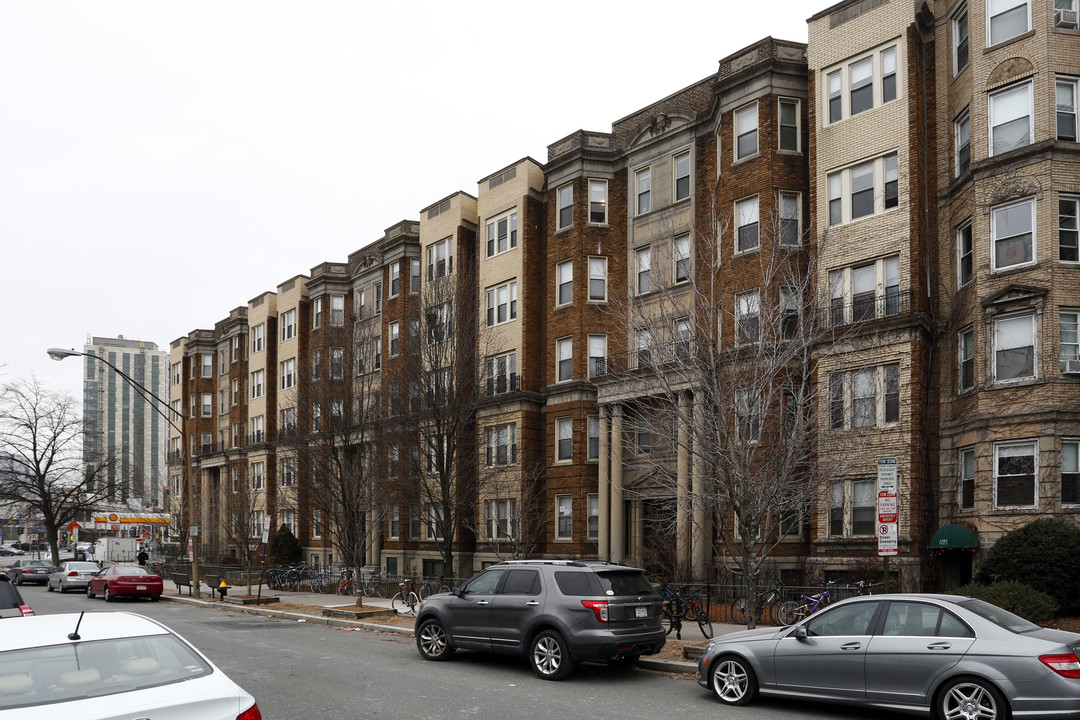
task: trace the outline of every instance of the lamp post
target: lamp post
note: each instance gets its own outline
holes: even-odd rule
[[[184,413],[180,413],[180,427],[171,418],[172,411],[168,403],[110,362],[101,357],[72,349],[48,348],[47,353],[52,360],[60,361],[68,357],[79,356],[91,358],[108,366],[126,382],[168,422],[170,426],[180,434],[182,452],[181,477],[186,489],[186,501],[189,517],[189,525],[193,524],[195,507],[193,485],[190,477],[189,446],[186,427],[186,418]],[[199,596],[199,584],[197,543],[192,538],[191,571],[192,590],[195,596]],[[156,400],[158,404],[151,403],[151,399]],[[167,412],[161,407],[170,408]]]

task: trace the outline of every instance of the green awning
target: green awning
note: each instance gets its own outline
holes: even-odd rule
[[[932,549],[978,548],[980,544],[977,534],[969,527],[959,524],[950,524],[942,527],[935,532],[930,539],[928,547]]]

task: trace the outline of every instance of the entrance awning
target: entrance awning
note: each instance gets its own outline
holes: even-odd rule
[[[979,548],[980,544],[977,534],[969,527],[959,524],[950,524],[942,527],[935,532],[930,539],[928,547],[934,549]]]

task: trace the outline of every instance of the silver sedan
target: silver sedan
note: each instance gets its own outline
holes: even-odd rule
[[[102,570],[97,563],[84,561],[68,561],[63,563],[48,577],[47,590],[51,592],[55,589],[61,593],[71,590],[85,591],[88,585],[89,579]]]
[[[794,625],[778,629],[773,627],[735,633],[711,640],[699,662],[699,685],[711,689],[723,704],[744,705],[761,695],[829,701],[929,713],[940,720],[1001,720],[1010,716],[1048,718],[1080,717],[1080,634],[1042,628],[991,604],[976,599],[946,595],[894,594],[853,598],[838,603]]]

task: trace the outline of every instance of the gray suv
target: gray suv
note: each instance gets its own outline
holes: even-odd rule
[[[429,596],[419,609],[414,629],[418,650],[426,660],[447,660],[458,648],[526,656],[537,676],[554,681],[568,675],[579,660],[604,660],[631,667],[641,655],[657,654],[665,644],[665,633],[660,622],[661,599],[640,569],[597,561],[523,560],[504,562],[488,567],[452,592]]]

